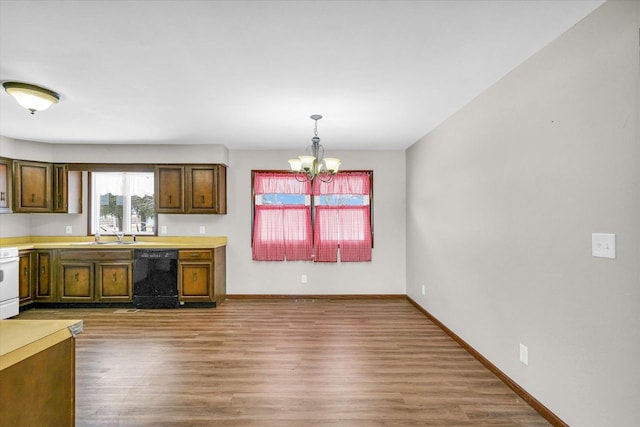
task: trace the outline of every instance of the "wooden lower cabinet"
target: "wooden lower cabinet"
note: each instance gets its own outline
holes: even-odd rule
[[[93,302],[94,288],[93,271],[94,267],[93,263],[88,262],[80,263],[63,261],[60,265],[60,276],[62,280],[60,298],[61,302]]]
[[[178,275],[179,300],[185,302],[213,302],[213,256],[211,250],[199,250],[179,250]]]
[[[55,301],[54,286],[55,280],[53,268],[55,261],[55,250],[38,250],[36,253],[36,281],[34,285],[34,299],[37,301],[47,301],[51,302]]]
[[[97,293],[96,297],[97,301],[123,301],[125,302],[132,301],[132,262],[103,262],[96,265],[96,285]]]
[[[60,262],[59,275],[61,279],[60,286],[60,302],[132,302],[133,263],[132,250],[91,250],[87,251],[69,250],[60,250]]]
[[[179,300],[182,302],[215,302],[217,306],[222,303],[226,297],[226,287],[224,271],[225,267],[224,251],[225,247],[211,249],[197,249],[179,250],[178,275]]]
[[[35,277],[36,253],[34,250],[24,250],[19,252],[19,304],[23,305],[31,303],[33,299],[33,294]]]

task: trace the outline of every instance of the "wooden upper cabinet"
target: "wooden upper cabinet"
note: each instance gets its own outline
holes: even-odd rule
[[[60,213],[82,213],[82,171],[70,171],[67,164],[53,164],[53,212]]]
[[[15,195],[15,212],[52,212],[52,185],[51,181],[52,173],[52,165],[47,163],[20,161],[14,161]]]
[[[155,166],[155,179],[156,211],[159,213],[184,213],[184,167],[180,166]]]
[[[191,165],[186,168],[188,188],[187,213],[206,213],[215,214],[226,213],[226,191],[221,187],[226,187],[225,182],[226,169],[220,165]]]
[[[14,212],[32,212],[80,213],[82,209],[81,197],[82,193],[82,171],[69,171],[67,164],[55,164],[15,160],[14,165],[14,181],[15,195]]]
[[[0,213],[12,213],[11,209],[12,207],[11,203],[13,187],[12,186],[12,162],[10,159],[0,158]]]
[[[212,214],[226,214],[226,166],[216,164],[214,165],[159,165],[155,167],[156,195],[156,212],[161,213]]]

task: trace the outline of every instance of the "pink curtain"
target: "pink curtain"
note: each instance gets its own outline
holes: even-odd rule
[[[315,262],[337,262],[337,256],[339,244],[339,232],[338,207],[332,206],[317,206],[315,209],[314,247],[314,258]]]
[[[314,241],[314,257],[316,262],[337,262],[339,252],[341,262],[367,262],[372,260],[372,247],[369,206],[317,206],[316,211]]]
[[[312,259],[313,245],[310,206],[284,206],[282,209],[283,215],[285,255],[286,259],[290,261],[297,260],[303,260],[307,261]]]
[[[284,242],[283,236],[284,232],[282,217],[282,208],[279,206],[268,206],[256,205],[255,209],[254,228],[252,249],[253,255],[253,260],[262,261],[283,261],[285,257]]]
[[[257,205],[255,212],[253,243],[252,247],[253,259],[258,261],[311,260],[313,251],[312,242],[312,235],[310,206],[269,206]]]
[[[312,260],[313,244],[310,207],[298,205],[255,205],[254,230],[252,247],[253,259],[261,261]],[[254,178],[254,194],[310,194],[311,186],[309,182],[300,182],[290,173],[255,173]]]
[[[316,195],[341,194],[347,194],[370,195],[370,178],[368,173],[364,172],[341,172],[334,176],[332,181],[328,183],[323,182],[318,179],[314,181],[313,188],[313,194]]]
[[[307,181],[299,182],[292,173],[273,173],[270,172],[266,173],[256,173],[254,176],[254,194],[311,194],[311,184]]]
[[[314,245],[316,262],[337,262],[339,252],[341,262],[360,262],[371,261],[372,255],[372,241],[369,206],[316,206],[315,211]],[[330,183],[325,183],[319,180],[313,182],[314,195],[349,194],[355,194],[370,195],[370,178],[367,172],[341,172],[335,176]]]
[[[340,230],[340,258],[342,262],[358,262],[371,261],[372,253],[372,245],[370,221],[369,206],[344,206],[339,208],[339,213],[338,218]]]

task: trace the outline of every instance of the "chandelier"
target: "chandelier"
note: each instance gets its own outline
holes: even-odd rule
[[[41,111],[47,109],[53,104],[58,103],[60,98],[57,93],[39,86],[18,82],[4,82],[2,84],[8,94],[14,97],[19,104],[33,114],[37,111]]]
[[[318,135],[317,124],[318,120],[322,119],[322,115],[311,115],[310,118],[315,121],[314,132],[311,145],[306,148],[306,155],[302,155],[295,159],[288,160],[292,171],[296,177],[297,180],[302,182],[306,180],[311,181],[317,178],[324,182],[328,182],[332,181],[334,175],[337,173],[341,163],[341,160],[337,158],[324,158],[324,149],[320,142]]]

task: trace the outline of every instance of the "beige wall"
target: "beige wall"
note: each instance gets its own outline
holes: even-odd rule
[[[640,2],[610,1],[485,92],[407,151],[407,293],[571,426],[632,426],[640,420],[640,226],[639,50]],[[617,233],[617,260],[591,257],[591,236],[593,232]],[[519,343],[529,346],[529,366],[519,363]]]

